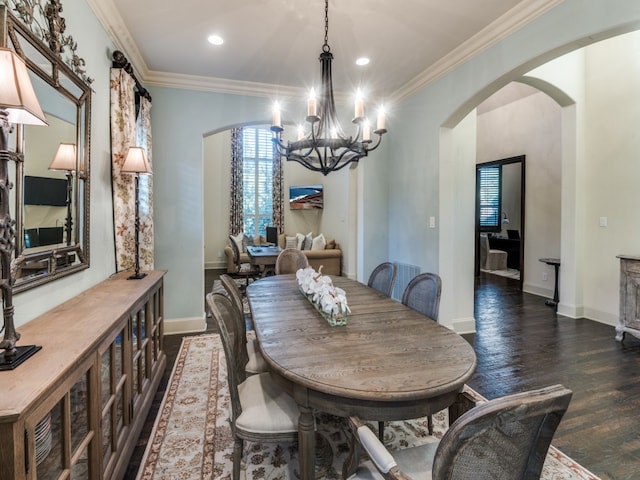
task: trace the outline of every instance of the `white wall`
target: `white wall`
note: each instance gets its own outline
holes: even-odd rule
[[[478,116],[477,125],[477,157],[479,163],[522,155],[526,155],[525,222],[525,249],[523,290],[551,297],[553,297],[554,269],[543,263],[539,262],[539,258],[551,257],[560,258],[561,207],[561,107],[551,98],[543,93],[537,93],[516,100]],[[548,273],[547,281],[542,280],[542,272]]]

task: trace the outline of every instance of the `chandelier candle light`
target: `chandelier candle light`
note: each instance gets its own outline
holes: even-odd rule
[[[311,170],[322,172],[325,176],[330,172],[339,170],[352,162],[357,162],[379,146],[383,134],[387,132],[384,108],[381,106],[377,116],[376,129],[372,132],[378,136],[374,145],[371,136],[371,127],[364,113],[364,102],[360,90],[356,95],[354,117],[352,121],[357,127],[355,137],[346,136],[337,118],[335,107],[331,67],[333,57],[328,44],[328,0],[325,0],[325,31],[324,42],[319,59],[321,64],[321,87],[319,99],[313,88],[308,99],[306,121],[309,125],[308,131],[298,125],[297,140],[284,144],[282,140],[283,129],[280,108],[277,102],[274,106],[272,120],[273,142],[279,154],[285,156],[288,161],[296,161]]]

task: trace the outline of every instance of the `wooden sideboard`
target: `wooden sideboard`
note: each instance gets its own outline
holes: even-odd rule
[[[618,255],[620,262],[620,286],[619,317],[615,338],[618,341],[623,341],[625,334],[629,333],[636,337],[640,338],[640,319],[638,314],[640,305],[640,256],[624,255]]]
[[[0,371],[0,479],[119,479],[123,476],[166,365],[166,358],[163,348],[163,278],[166,271],[151,271],[141,280],[128,280],[129,272],[119,273],[20,327],[21,338],[18,345],[39,345],[43,348],[14,371]]]

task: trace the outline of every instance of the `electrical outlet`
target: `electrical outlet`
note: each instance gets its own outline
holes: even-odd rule
[[[548,279],[548,274],[547,272],[543,272],[542,275],[542,279],[543,281],[547,281]]]
[[[430,216],[429,219],[429,228],[434,228],[436,227],[436,223],[435,216]]]

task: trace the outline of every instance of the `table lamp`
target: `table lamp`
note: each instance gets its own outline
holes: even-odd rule
[[[128,174],[135,173],[135,228],[134,232],[135,238],[135,273],[127,279],[140,279],[145,277],[146,273],[140,273],[139,258],[139,231],[140,227],[139,212],[139,174],[152,174],[151,169],[144,150],[142,147],[129,147],[123,164],[120,172]]]
[[[67,246],[71,246],[72,220],[71,202],[72,204],[73,173],[76,168],[77,157],[76,152],[76,145],[69,143],[60,143],[60,144],[48,169],[51,170],[65,171],[67,179],[67,196],[66,200],[67,212],[65,224],[66,242]]]
[[[9,162],[12,155],[9,151],[9,135],[13,124],[47,125],[45,116],[34,92],[25,63],[13,50],[0,45],[0,271],[0,287],[3,303],[4,336],[0,344],[0,370],[10,370],[15,368],[42,348],[38,346],[16,346],[21,335],[15,330],[14,319],[14,307],[12,301],[13,288],[15,281],[15,273],[12,268],[12,258],[15,252],[15,220],[11,218],[10,205],[10,190],[13,184],[9,178]]]

